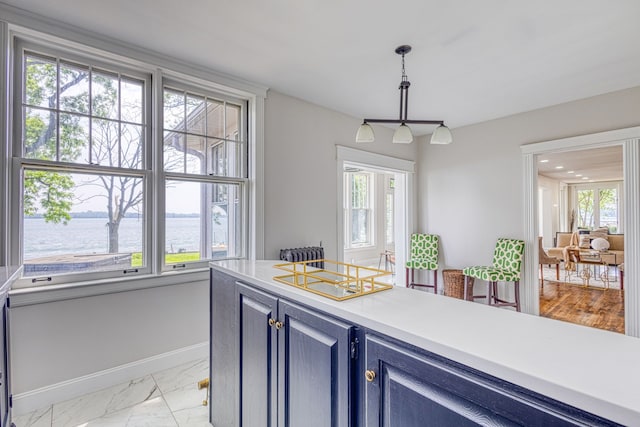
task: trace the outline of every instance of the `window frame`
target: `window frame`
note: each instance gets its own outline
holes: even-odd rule
[[[344,189],[345,201],[344,206],[346,206],[344,222],[345,228],[345,235],[350,237],[344,241],[348,243],[344,249],[362,249],[376,246],[375,223],[376,221],[374,208],[375,204],[375,173],[366,170],[350,171],[345,170],[344,174],[346,178],[344,181],[345,188]],[[352,187],[353,177],[358,174],[366,175],[367,179],[367,185],[366,200],[368,207],[366,210],[368,214],[367,235],[368,241],[361,243],[354,243],[352,238],[353,226],[352,211],[353,213],[353,191]]]
[[[577,214],[579,211],[579,198],[578,193],[582,191],[594,191],[593,208],[593,216],[594,228],[604,227],[606,226],[601,225],[600,204],[600,190],[615,190],[616,194],[616,205],[617,223],[616,234],[620,234],[624,233],[623,226],[623,203],[622,183],[618,181],[603,181],[601,182],[597,182],[581,184],[572,184],[572,205]]]
[[[211,182],[239,184],[242,201],[242,258],[247,258],[261,249],[255,247],[256,232],[263,232],[248,222],[257,209],[248,203],[261,200],[249,176],[256,178],[261,170],[261,159],[251,159],[251,155],[262,154],[254,145],[263,138],[262,131],[251,130],[250,123],[262,126],[263,104],[266,88],[258,88],[258,93],[225,85],[217,80],[215,74],[197,72],[193,75],[137,60],[130,56],[111,53],[63,39],[33,37],[33,31],[17,31],[11,26],[9,53],[13,62],[8,101],[14,105],[9,112],[9,133],[14,141],[8,147],[9,181],[5,190],[8,212],[7,251],[6,258],[9,264],[18,265],[22,264],[23,227],[22,200],[23,194],[21,174],[25,166],[70,172],[77,171],[103,172],[109,174],[130,174],[132,169],[89,165],[23,158],[22,136],[23,82],[25,77],[22,72],[25,51],[48,57],[62,58],[73,63],[86,64],[101,70],[117,71],[123,75],[144,81],[144,124],[145,134],[142,165],[134,175],[143,179],[144,196],[143,209],[145,220],[143,235],[144,267],[125,273],[121,270],[53,275],[44,287],[28,283],[43,276],[34,276],[18,279],[15,287],[25,287],[24,291],[39,291],[49,285],[66,284],[77,286],[88,284],[128,281],[137,277],[159,276],[171,271],[178,274],[201,272],[207,267],[210,259],[188,265],[183,269],[166,268],[164,253],[164,229],[166,221],[164,209],[164,184],[166,179],[173,178]],[[238,179],[201,177],[182,174],[164,173],[162,155],[162,94],[165,80],[194,90],[211,94],[213,98],[227,100],[241,106],[242,131],[245,135],[242,164],[243,176]],[[239,84],[251,88],[251,84]]]

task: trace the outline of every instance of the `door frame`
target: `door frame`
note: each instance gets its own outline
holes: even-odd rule
[[[344,164],[358,164],[368,168],[395,173],[401,179],[397,179],[394,194],[394,236],[396,273],[395,280],[398,280],[397,267],[404,265],[408,256],[409,237],[414,229],[416,214],[415,209],[416,205],[415,165],[414,161],[402,159],[343,146],[336,144],[337,172],[337,202],[336,206],[337,240],[337,258],[338,262],[344,262],[344,226],[343,209],[344,187]]]
[[[634,260],[640,259],[640,222],[637,217],[640,209],[640,126],[554,140],[522,145],[524,233],[526,248],[524,256],[522,307],[524,312],[539,315],[538,249],[537,245],[538,227],[538,180],[537,157],[546,154],[620,145],[623,149],[623,189],[625,201],[623,208],[624,240],[625,259]],[[631,336],[640,337],[640,288],[637,283],[640,273],[639,266],[635,263],[629,263],[625,268],[625,333]]]

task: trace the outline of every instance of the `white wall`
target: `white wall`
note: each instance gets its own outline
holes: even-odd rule
[[[454,141],[450,146],[429,145],[425,136],[419,142],[418,175],[418,192],[427,196],[419,199],[419,227],[441,236],[443,268],[459,268],[472,265],[488,265],[491,261],[497,237],[523,238],[522,163],[520,146],[524,144],[640,125],[640,86],[630,89],[589,98],[452,130]]]
[[[395,144],[391,142],[393,129],[375,126],[376,142],[366,144],[355,144],[355,134],[363,119],[354,118],[274,91],[269,91],[265,105],[265,259],[277,259],[281,248],[317,245],[322,241],[327,259],[336,259],[338,252],[337,232],[336,225],[339,211],[336,197],[337,181],[336,144],[413,161],[417,155],[417,144]]]
[[[206,281],[173,286],[167,286],[11,308],[10,312],[12,392],[19,394],[139,360],[208,341],[209,329],[209,289]]]

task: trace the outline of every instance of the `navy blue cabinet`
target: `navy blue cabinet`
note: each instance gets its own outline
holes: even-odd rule
[[[449,360],[422,352],[410,350],[406,347],[392,343],[388,339],[366,334],[366,374],[363,380],[363,396],[366,400],[365,427],[381,427],[400,426],[405,427],[494,425],[499,426],[573,426],[616,425],[558,402],[454,363]]]
[[[10,398],[9,377],[8,354],[8,324],[7,326],[8,318],[7,313],[8,309],[7,305],[8,297],[7,299],[8,289],[0,292],[0,373],[0,427],[8,426],[10,421]]]
[[[217,427],[231,426],[254,427],[347,427],[355,425],[352,401],[354,394],[352,377],[355,358],[355,328],[344,322],[282,299],[234,280],[230,276],[211,270],[211,412],[210,421]]]
[[[280,301],[278,316],[282,323],[278,338],[279,426],[294,427],[298,426],[313,427],[349,426],[353,425],[351,418],[351,382],[352,358],[351,347],[353,327],[342,322],[295,305]]]
[[[462,426],[488,425],[503,426],[603,426],[616,424],[401,341],[296,303],[239,281],[231,276],[211,269],[211,423],[217,427],[391,427]]]

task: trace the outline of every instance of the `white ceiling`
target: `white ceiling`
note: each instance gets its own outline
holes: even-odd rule
[[[400,59],[393,51],[400,44],[411,44],[414,50],[406,57],[406,69],[411,85],[409,101],[409,119],[443,119],[452,128],[640,85],[640,1],[636,0],[438,0],[190,0],[186,1],[166,0],[2,0],[8,4],[198,65],[240,77],[302,99],[360,118],[397,118],[399,105]]]
[[[568,183],[584,183],[606,181],[619,181],[623,180],[623,154],[621,146],[610,147],[557,153],[542,156],[538,156],[538,173],[543,176]]]

